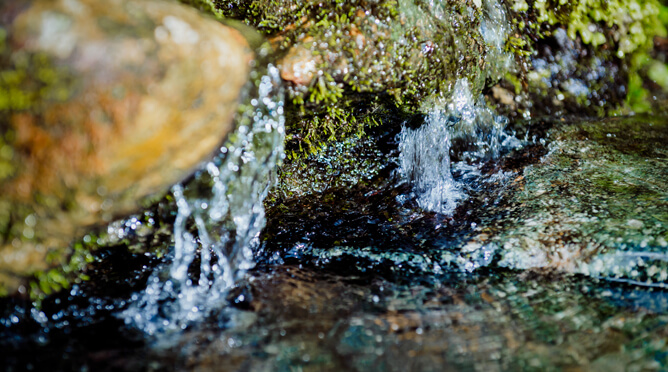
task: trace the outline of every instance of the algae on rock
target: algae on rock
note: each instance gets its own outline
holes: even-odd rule
[[[283,78],[288,82],[292,105],[288,107],[288,147],[296,150],[288,156],[300,157],[300,153],[312,153],[331,141],[362,134],[366,126],[378,124],[371,112],[384,104],[368,96],[363,105],[367,110],[360,110],[360,100],[354,97],[360,92],[389,93],[398,105],[407,112],[425,111],[432,107],[439,96],[448,96],[458,78],[467,78],[476,97],[483,90],[500,112],[512,117],[530,117],[568,112],[601,115],[623,108],[641,111],[650,97],[642,86],[649,76],[662,76],[660,66],[646,61],[655,36],[665,36],[665,25],[660,20],[660,13],[666,10],[655,0],[616,0],[613,4],[596,0],[551,1],[545,0],[509,2],[452,0],[436,2],[401,0],[384,0],[322,3],[308,0],[230,0],[222,1],[201,0],[188,2],[217,15],[241,20],[267,35],[281,60]]]
[[[651,78],[644,72],[654,60],[650,57],[658,37],[665,37],[667,21],[661,15],[667,8],[655,0],[622,0],[618,1],[582,0],[561,1],[539,0],[514,2],[510,10],[510,18],[513,24],[513,31],[507,46],[516,55],[522,74],[510,73],[505,76],[502,85],[516,99],[513,105],[500,105],[504,112],[513,116],[518,108],[535,116],[565,113],[605,116],[618,113],[645,112],[654,107],[659,108],[644,86],[653,83]]]
[[[276,49],[283,78],[287,81],[292,104],[292,117],[288,117],[289,129],[288,144],[308,153],[316,150],[328,141],[362,133],[365,125],[375,124],[373,116],[357,114],[354,110],[359,104],[359,93],[389,93],[400,106],[407,110],[424,109],[440,96],[448,96],[457,79],[465,77],[469,79],[475,92],[480,93],[495,62],[489,57],[496,46],[486,42],[482,24],[486,10],[480,2],[459,0],[440,3],[401,1],[346,2],[339,1],[326,4],[314,1],[285,1],[233,1],[217,3],[217,7],[226,16],[242,20],[266,34]],[[382,104],[367,94],[368,113]]]

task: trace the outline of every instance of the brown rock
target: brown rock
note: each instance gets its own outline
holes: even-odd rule
[[[12,2],[0,8],[0,27],[5,30],[6,42],[0,44],[0,73],[14,73],[24,78],[0,81],[0,148],[8,147],[9,159],[0,176],[0,287],[15,289],[19,277],[47,267],[46,252],[66,253],[69,241],[87,227],[133,211],[143,198],[165,192],[169,186],[183,179],[212,154],[231,129],[239,94],[248,77],[252,52],[240,33],[179,4],[160,0],[45,0]]]
[[[313,55],[311,51],[303,46],[299,45],[291,48],[288,52],[279,62],[281,78],[287,81],[291,81],[298,86],[306,86],[310,85],[317,73],[317,66],[321,61],[319,57]]]

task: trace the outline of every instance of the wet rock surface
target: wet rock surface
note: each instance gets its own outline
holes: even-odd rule
[[[370,190],[367,179],[351,187],[329,189],[284,202],[284,206],[275,210],[283,216],[275,225],[271,219],[265,232],[268,236],[265,246],[268,252],[287,250],[296,254],[307,251],[322,259],[341,254],[352,254],[363,258],[367,251],[389,259],[395,252],[406,260],[446,267],[468,257],[481,257],[487,255],[501,266],[516,269],[542,268],[665,287],[667,277],[665,252],[666,230],[666,118],[640,116],[599,120],[576,119],[572,122],[540,122],[517,128],[517,135],[545,137],[541,140],[527,141],[521,149],[513,150],[497,160],[478,163],[480,177],[464,188],[470,196],[449,216],[420,212],[412,199],[404,197],[410,190],[393,171],[397,166],[388,165],[375,179],[378,189]],[[455,162],[453,166],[455,179],[467,183],[467,173],[458,173],[463,164]],[[389,154],[394,137],[386,131],[385,151]],[[383,141],[378,141],[375,150],[382,159]],[[333,171],[329,183],[335,186],[337,177]],[[313,158],[313,165],[317,166],[322,156]]]
[[[507,220],[511,224],[490,241],[502,247],[500,265],[513,268],[544,267],[555,267],[561,270],[630,281],[646,285],[655,285],[665,288],[668,277],[666,249],[668,209],[668,169],[666,165],[668,130],[667,118],[642,116],[633,118],[612,118],[600,121],[583,121],[554,130],[551,134],[550,152],[538,163],[525,170],[522,189],[513,195],[512,202],[519,205],[518,214]]]
[[[107,3],[79,0],[75,1],[23,1],[2,3],[0,66],[2,70],[0,108],[0,145],[3,155],[0,161],[0,284],[11,292],[17,289],[20,278],[64,261],[70,241],[92,226],[135,211],[150,198],[162,196],[170,186],[192,174],[197,166],[210,157],[233,128],[233,118],[242,89],[248,78],[253,52],[240,33],[179,4],[161,1],[114,1]]]
[[[17,298],[3,300],[3,346],[16,351],[6,364],[16,369],[44,365],[64,370],[85,365],[90,369],[193,370],[398,370],[529,370],[660,370],[667,365],[668,299],[662,272],[665,232],[665,127],[665,118],[632,117],[566,122],[538,122],[514,125],[517,137],[528,138],[522,147],[476,164],[485,187],[466,187],[469,198],[450,217],[421,211],[392,166],[374,169],[372,180],[339,174],[340,183],[326,176],[329,187],[287,195],[279,206],[270,207],[262,247],[256,254],[257,265],[227,295],[228,306],[213,311],[204,321],[189,325],[181,332],[146,340],[113,316],[133,301],[131,293],[142,288],[154,267],[168,262],[130,253],[122,249],[104,249],[88,272],[92,279],[69,291],[46,298],[39,312]],[[396,131],[376,132],[378,148],[362,145],[365,154],[376,154],[385,163],[395,155]],[[645,257],[642,264],[607,262],[602,256],[631,253]],[[615,276],[614,267],[632,267],[642,275],[641,281],[630,273]],[[110,335],[105,342],[86,344],[101,330]],[[465,175],[454,162],[455,179],[467,182]],[[519,235],[528,239],[537,236],[535,245],[513,240]],[[593,270],[596,260],[611,272]],[[313,165],[326,164],[325,157],[313,158]],[[511,174],[503,179],[491,177],[501,171]],[[132,269],[122,262],[133,262]]]
[[[236,132],[225,142],[212,144],[221,151],[187,183],[175,185],[167,197],[137,214],[107,225],[106,232],[92,230],[74,245],[77,279],[68,282],[68,266],[39,275],[27,291],[0,299],[0,362],[7,370],[485,370],[663,370],[668,363],[666,275],[666,118],[642,116],[604,119],[550,119],[510,123],[491,109],[479,93],[510,109],[510,118],[527,118],[536,113],[608,113],[624,96],[657,91],[662,87],[638,88],[645,76],[662,82],[654,67],[665,53],[643,62],[654,35],[659,35],[656,0],[625,18],[599,8],[591,12],[577,0],[548,9],[545,2],[448,1],[290,2],[183,0],[206,11],[241,19],[265,32],[278,50],[276,67],[258,62],[250,76],[255,89],[239,109]],[[50,58],[29,57],[40,89],[0,101],[9,112],[34,112],[28,96],[59,107],[84,89],[94,95],[104,95],[76,78],[76,67],[98,63],[73,48],[66,20],[48,13],[46,25],[29,21],[29,31],[48,26],[61,38],[44,37]],[[136,97],[152,96],[171,76],[160,52],[168,41],[192,49],[207,44],[186,15],[176,20],[170,2],[144,11],[170,8],[159,22],[134,19],[136,3],[118,1],[108,20],[97,20],[88,28],[114,36],[111,41],[128,41],[124,25],[138,25],[137,34],[160,46],[155,64],[131,65],[130,73],[147,73],[133,81],[121,80],[125,90],[153,81]],[[15,134],[3,134],[0,150],[0,180],[12,180]],[[41,239],[35,226],[49,217],[20,215],[5,219],[26,239]],[[169,107],[155,106],[157,116],[183,115],[215,96],[208,93],[183,106],[165,99]],[[288,159],[278,170],[278,184],[263,204],[273,168],[282,155],[286,123]],[[104,200],[114,193],[98,187],[98,173],[91,180],[71,180]],[[103,5],[69,0],[55,3],[66,14]],[[69,53],[76,54],[54,75],[42,70]],[[11,4],[3,21],[12,24],[26,8]],[[216,53],[190,64],[197,67],[221,61]],[[178,162],[197,152],[180,142]],[[55,177],[67,188],[74,165]],[[71,117],[62,109],[45,116],[45,121]],[[150,169],[138,179],[142,188],[155,179]],[[209,77],[200,75],[183,89],[208,83]],[[124,171],[109,183],[131,179],[134,173]],[[15,42],[14,35],[0,32],[2,44]],[[0,74],[0,82],[11,85],[17,76]],[[287,85],[290,101],[285,105],[280,79]],[[12,69],[22,58],[1,61]],[[157,145],[186,138],[170,135]],[[42,138],[33,130],[22,138]],[[117,50],[137,51],[123,43]],[[326,144],[316,155],[305,154]],[[66,201],[80,201],[77,192]],[[96,106],[106,113],[106,101]]]
[[[367,273],[343,277],[296,266],[275,267],[270,273],[253,273],[250,287],[254,297],[247,303],[251,310],[234,310],[227,316],[235,318],[236,325],[221,331],[193,330],[171,350],[181,353],[178,368],[213,370],[228,362],[229,370],[287,370],[298,367],[304,370],[365,370],[369,368],[392,371],[411,370],[558,370],[570,368],[585,370],[602,370],[614,360],[623,370],[660,368],[665,362],[663,357],[666,317],[636,302],[634,290],[617,288],[612,291],[601,289],[598,284],[582,278],[550,276],[498,272],[494,275],[424,277],[421,282],[397,283]]]

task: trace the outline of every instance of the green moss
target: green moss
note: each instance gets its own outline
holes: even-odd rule
[[[65,256],[61,251],[46,258],[50,265],[50,269],[36,272],[28,281],[28,295],[38,305],[46,296],[70,287],[75,284],[90,280],[89,272],[91,265],[99,261],[100,252],[110,249],[117,250],[125,250],[133,254],[144,254],[149,252],[156,257],[160,258],[169,250],[172,243],[172,229],[174,216],[172,214],[176,207],[172,195],[167,195],[139,215],[131,216],[124,220],[118,220],[106,226],[91,229],[88,233],[73,243],[69,248]],[[136,227],[127,227],[132,224]],[[126,221],[132,221],[129,225]]]
[[[280,60],[294,44],[308,48],[316,63],[317,76],[307,84],[288,84],[291,107],[296,113],[289,122],[289,141],[299,141],[300,151],[305,154],[315,151],[331,140],[359,134],[364,130],[361,121],[352,122],[353,115],[346,116],[338,113],[351,111],[350,101],[344,96],[359,93],[387,93],[406,110],[421,110],[435,97],[448,95],[456,79],[467,78],[475,95],[505,74],[491,59],[494,54],[482,39],[479,30],[486,1],[480,9],[473,1],[451,0],[436,4],[420,0],[336,1],[325,3],[314,0],[182,0],[187,3],[216,16],[238,19],[262,32],[272,43]],[[534,107],[570,107],[574,110],[584,109],[588,113],[604,113],[617,107],[622,99],[614,87],[628,84],[627,105],[639,112],[648,105],[644,84],[651,70],[652,80],[662,81],[662,70],[654,63],[639,65],[635,56],[648,54],[654,35],[665,35],[666,7],[653,0],[538,0],[506,3],[511,30],[504,48],[515,56],[519,69],[509,72],[516,95],[528,91]],[[551,36],[556,28],[563,28],[571,39],[580,43],[582,61],[576,61],[578,68],[572,71],[572,77],[587,82],[590,96],[572,95],[562,86],[558,88],[565,97],[564,102],[549,101],[558,93],[548,86],[532,86],[526,75],[531,72],[530,63],[542,41]],[[586,72],[596,68],[596,62],[605,65],[610,76],[591,82],[585,80]],[[561,75],[551,86],[570,83]],[[520,105],[515,109],[521,112],[529,108]]]
[[[366,125],[374,125],[373,121],[350,113],[359,101],[354,96],[363,93],[389,93],[400,106],[407,110],[423,109],[426,102],[440,96],[447,96],[457,79],[467,77],[478,93],[484,84],[486,66],[480,66],[487,49],[479,32],[482,12],[472,0],[451,0],[442,5],[423,1],[390,0],[384,1],[336,1],[327,3],[311,0],[235,1],[217,1],[216,6],[224,16],[240,20],[264,33],[275,48],[280,64],[287,65],[281,56],[294,57],[289,51],[294,46],[309,51],[297,58],[309,58],[315,65],[315,76],[309,81],[288,81],[289,109],[294,112],[288,122],[288,141],[296,141],[297,152],[307,154],[318,150],[331,140],[360,135]]]
[[[668,91],[668,66],[664,63],[654,60],[648,64],[648,77],[662,87],[664,91]]]
[[[80,283],[90,278],[85,273],[86,266],[95,261],[93,253],[97,247],[93,244],[78,242],[72,246],[72,253],[65,263],[61,263],[62,257],[59,255],[47,257],[47,260],[55,261],[59,265],[48,270],[36,272],[33,277],[29,282],[29,295],[32,300],[38,303],[50,294],[69,288],[74,283]]]
[[[15,174],[16,170],[14,162],[12,161],[14,157],[14,150],[11,145],[11,141],[7,139],[12,137],[12,133],[9,132],[4,134],[0,132],[0,182],[10,177]]]
[[[659,10],[659,3],[655,0],[596,0],[562,1],[538,0],[533,4],[538,13],[537,21],[554,25],[562,25],[566,27],[569,37],[574,40],[578,35],[586,44],[601,45],[609,41],[615,41],[617,52],[619,57],[647,47],[651,44],[653,36],[660,25],[657,17]]]
[[[568,35],[571,39],[580,38],[584,44],[599,48],[611,49],[615,57],[623,59],[628,67],[628,91],[626,103],[629,108],[636,112],[644,112],[650,109],[648,94],[643,86],[643,79],[640,75],[642,70],[646,70],[652,62],[646,59],[652,49],[654,36],[666,36],[665,21],[661,21],[665,16],[665,6],[661,6],[656,0],[617,0],[609,1],[593,0],[571,1],[556,1],[541,0],[535,2],[535,7],[538,13],[537,20],[551,25],[562,26],[566,28]]]
[[[215,1],[211,0],[178,0],[182,3],[193,7],[201,11],[212,15],[219,19],[223,19],[223,12],[215,6]]]
[[[626,98],[626,103],[634,112],[643,113],[651,111],[651,105],[649,101],[649,92],[643,87],[643,80],[637,71],[645,64],[643,56],[641,54],[641,58],[637,58],[631,63],[634,73],[630,74],[628,85],[628,94]]]
[[[0,112],[22,111],[29,110],[38,112],[41,105],[47,102],[63,102],[67,100],[75,93],[75,81],[67,67],[56,66],[50,57],[42,53],[29,54],[22,51],[17,51],[11,55],[7,53],[0,55]]]

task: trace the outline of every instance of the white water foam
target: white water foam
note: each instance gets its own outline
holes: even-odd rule
[[[399,160],[401,174],[412,183],[413,189],[417,196],[418,205],[423,209],[447,215],[454,211],[458,202],[466,196],[461,186],[453,179],[450,167],[450,151],[452,132],[447,114],[441,111],[437,111],[428,116],[426,124],[415,130],[404,128],[400,134],[399,148],[400,152]]]
[[[174,227],[174,243],[173,262],[162,270],[157,270],[149,277],[145,292],[134,294],[131,306],[120,315],[127,323],[151,335],[185,329],[192,322],[202,319],[212,311],[226,305],[226,293],[240,275],[253,266],[253,247],[258,244],[257,237],[265,223],[263,201],[268,192],[276,163],[283,157],[284,126],[283,97],[278,69],[270,65],[267,74],[259,79],[256,85],[257,92],[237,122],[237,128],[215,159],[205,165],[204,169],[189,184],[173,186],[172,193],[178,209]]]

